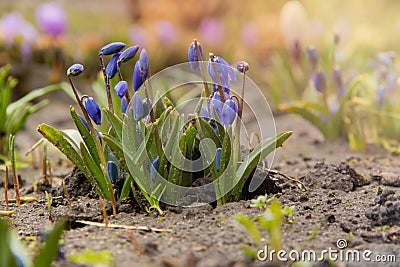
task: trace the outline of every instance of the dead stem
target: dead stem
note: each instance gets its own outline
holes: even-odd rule
[[[139,257],[144,257],[145,255],[144,251],[143,250],[137,240],[134,236],[132,232],[128,228],[127,230],[127,234],[131,242],[134,247],[136,252]]]

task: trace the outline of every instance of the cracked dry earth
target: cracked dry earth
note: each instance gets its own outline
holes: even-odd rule
[[[282,226],[282,245],[285,250],[314,250],[319,251],[330,248],[337,249],[336,244],[338,239],[346,239],[348,249],[369,250],[373,251],[372,258],[378,255],[396,255],[397,262],[385,263],[369,262],[336,262],[334,266],[400,266],[400,159],[375,146],[368,146],[367,151],[361,153],[350,150],[344,140],[332,140],[324,141],[318,132],[306,122],[299,118],[288,115],[275,117],[278,131],[293,130],[294,134],[277,153],[273,167],[281,172],[298,179],[306,185],[309,190],[303,191],[295,184],[279,176],[275,177],[280,188],[280,192],[274,195],[284,206],[295,206],[295,211],[290,222],[286,221]],[[145,214],[134,208],[128,203],[120,203],[117,216],[109,216],[109,223],[133,226],[146,226],[140,230],[129,230],[118,228],[107,228],[79,223],[79,220],[103,222],[99,201],[89,195],[79,196],[79,192],[74,193],[71,206],[62,196],[53,198],[52,216],[54,220],[65,215],[69,218],[70,224],[64,235],[64,244],[62,249],[68,259],[58,262],[54,266],[78,266],[68,261],[69,256],[87,250],[111,250],[114,260],[114,266],[176,266],[201,267],[224,266],[269,266],[271,263],[248,259],[242,251],[243,245],[247,244],[257,250],[262,249],[255,246],[244,230],[234,220],[234,215],[243,214],[253,217],[262,213],[260,209],[250,208],[250,201],[242,201],[215,208],[207,204],[202,206],[181,208],[165,207],[165,215]],[[21,172],[21,177],[24,182],[23,195],[38,197],[38,201],[24,204],[19,208],[11,206],[15,213],[12,217],[15,227],[22,238],[30,236],[37,238],[44,224],[48,223],[47,204],[43,193],[32,192],[33,181],[40,178],[40,171],[29,168]],[[71,172],[72,167],[64,162],[54,167],[55,185]],[[313,266],[330,266],[328,262],[315,262]],[[263,231],[263,241],[268,244],[268,235]],[[60,120],[53,124],[65,125],[65,121]],[[282,266],[289,266],[291,262],[280,262]],[[107,203],[107,211],[111,214],[111,207]],[[0,209],[4,209],[4,203],[0,203]],[[132,243],[132,234],[137,244]],[[25,138],[32,138],[28,132]],[[15,193],[10,188],[10,196]],[[154,231],[147,231],[149,226]],[[5,193],[0,188],[0,194]]]

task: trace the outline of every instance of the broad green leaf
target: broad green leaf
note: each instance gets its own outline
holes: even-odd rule
[[[221,141],[217,134],[215,132],[212,126],[203,119],[198,117],[196,120],[197,122],[197,128],[198,132],[202,135],[203,138],[209,138],[215,143],[216,147],[221,147]]]
[[[103,111],[106,115],[107,118],[116,134],[116,136],[121,142],[122,140],[122,135],[123,127],[123,123],[121,119],[117,117],[117,116],[107,109],[103,109]]]
[[[86,166],[89,170],[92,175],[88,176],[87,177],[87,178],[92,185],[97,185],[98,189],[99,187],[99,192],[101,196],[107,199],[110,199],[110,196],[106,179],[108,179],[108,177],[104,177],[103,171],[101,169],[100,165],[96,164],[91,156],[87,150],[86,146],[82,143],[80,143],[80,147],[81,155]]]
[[[131,189],[131,184],[133,181],[132,177],[128,174],[126,177],[123,187],[121,191],[121,193],[119,197],[119,201],[120,201],[125,198],[129,196],[129,193]]]
[[[51,143],[55,146],[74,163],[85,176],[89,177],[91,174],[85,165],[80,155],[76,151],[68,140],[67,140],[62,132],[46,124],[39,124],[38,129],[39,133]]]

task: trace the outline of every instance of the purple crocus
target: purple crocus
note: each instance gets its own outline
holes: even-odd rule
[[[206,18],[201,21],[199,28],[199,32],[202,40],[212,46],[214,46],[218,44],[222,39],[225,29],[225,28],[222,22],[216,19],[210,18]]]
[[[175,27],[170,21],[166,20],[160,20],[156,22],[155,27],[155,31],[158,38],[163,45],[170,45],[177,41],[178,33]]]
[[[67,23],[68,19],[65,11],[59,3],[55,2],[51,2],[40,5],[36,10],[36,20],[40,29],[46,33],[54,37],[58,37],[64,34],[67,27]]]

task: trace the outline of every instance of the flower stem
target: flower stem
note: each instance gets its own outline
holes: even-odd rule
[[[10,134],[9,144],[9,148],[11,164],[11,170],[13,179],[15,194],[16,201],[17,207],[19,207],[21,203],[20,198],[20,190],[19,192],[20,187],[19,180],[16,171],[15,149],[15,135]]]
[[[8,165],[6,165],[5,170],[5,176],[4,193],[6,207],[6,211],[10,210],[9,209],[8,192],[8,180],[9,174]]]
[[[70,76],[68,76],[69,81],[71,85],[73,92],[83,114],[88,124],[90,130],[90,134],[91,134],[95,142],[98,153],[100,158],[101,164],[103,166],[102,170],[103,169],[107,162],[101,145],[100,140],[95,131],[95,129],[89,116],[77,92],[77,90]],[[107,177],[107,172],[103,171],[104,177],[105,178],[110,192],[110,196],[112,203],[113,210],[113,214],[116,215],[116,211],[115,200],[113,192],[111,183]]]
[[[204,61],[204,60],[200,52],[197,39],[194,39],[194,43],[197,56],[199,64],[199,67],[201,75],[203,82],[205,92],[207,97],[210,97],[210,93],[211,95],[205,76],[202,62]]]
[[[107,77],[104,63],[103,59],[100,53],[99,56],[100,64],[105,81],[106,92],[108,101],[108,105],[109,109],[113,114],[114,112],[114,111],[112,99],[111,95],[110,88],[109,78]]]
[[[117,66],[117,70],[119,77],[120,81],[123,81],[123,77],[120,69],[120,64],[118,61]],[[129,103],[130,103],[131,98],[130,97],[128,89],[125,94],[125,96],[128,104]]]
[[[226,99],[224,91],[222,88],[222,85],[220,77],[218,71],[215,61],[215,57],[213,53],[211,53],[209,54],[212,64],[215,74],[218,85],[218,90],[220,94],[222,104],[223,103],[225,103]]]

